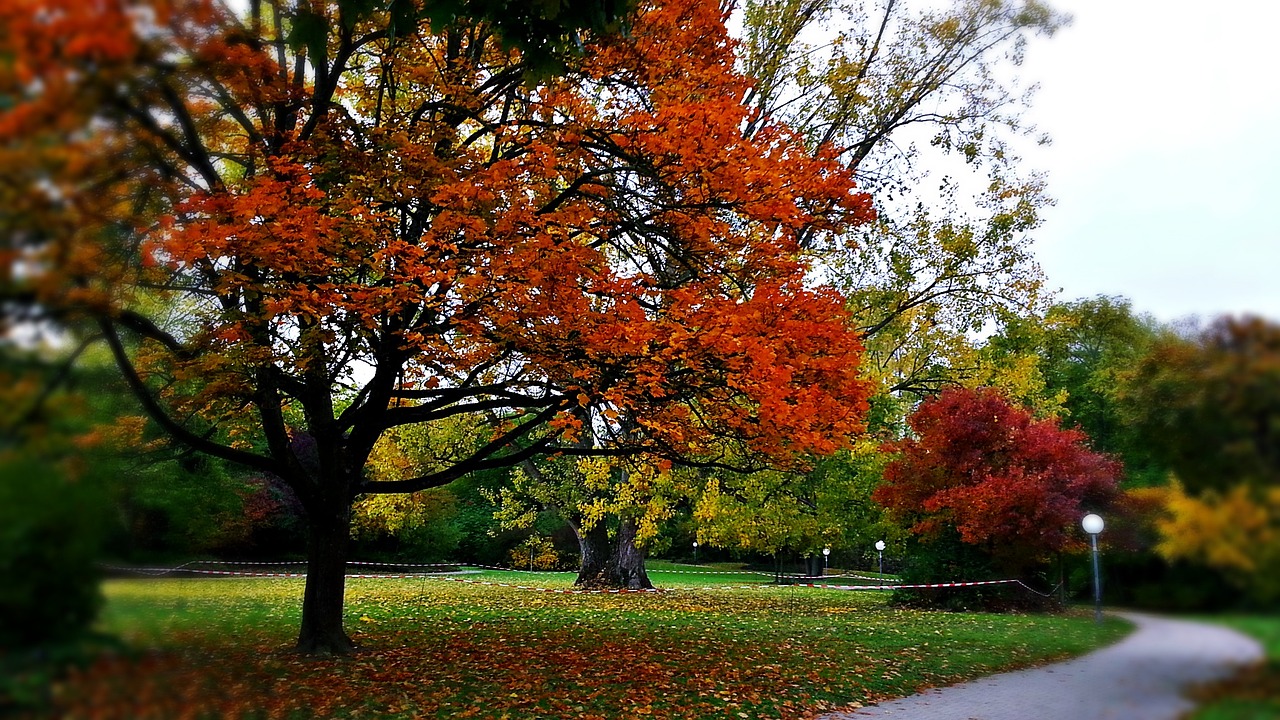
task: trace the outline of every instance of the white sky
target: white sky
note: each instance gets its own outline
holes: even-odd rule
[[[1166,321],[1196,315],[1205,320],[1222,313],[1252,312],[1280,321],[1280,98],[1280,4],[1262,0],[1228,0],[1213,3],[1178,0],[1050,0],[1053,7],[1073,15],[1074,23],[1050,39],[1034,41],[1019,76],[1042,86],[1027,118],[1053,137],[1053,146],[1024,153],[1031,165],[1048,171],[1050,193],[1059,200],[1036,235],[1035,248],[1052,288],[1061,288],[1060,299],[1068,300],[1100,294],[1125,295],[1136,309]]]

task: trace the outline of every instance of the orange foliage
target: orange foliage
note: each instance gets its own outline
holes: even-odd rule
[[[511,83],[492,93],[494,79],[519,58],[482,44],[459,56],[444,37],[424,35],[422,44],[391,44],[367,38],[333,92],[347,110],[310,117],[296,105],[320,89],[243,38],[244,27],[202,1],[133,3],[29,0],[5,5],[3,46],[17,60],[4,72],[4,90],[21,98],[0,129],[9,150],[0,165],[39,165],[45,178],[25,189],[32,220],[60,219],[66,232],[26,248],[27,258],[50,271],[34,278],[41,302],[62,312],[116,313],[134,308],[134,286],[161,287],[172,303],[190,302],[198,323],[182,356],[152,346],[140,370],[204,380],[196,398],[170,390],[170,402],[214,419],[258,397],[252,369],[273,366],[288,375],[341,374],[337,359],[402,364],[417,381],[456,381],[475,369],[515,356],[540,387],[564,394],[563,412],[585,404],[632,418],[665,455],[708,452],[726,437],[745,438],[762,453],[827,452],[858,427],[867,390],[855,374],[861,347],[833,291],[805,287],[804,239],[871,218],[870,204],[828,148],[812,152],[784,126],[743,138],[745,78],[733,72],[734,52],[717,2],[662,2],[648,6],[632,37],[602,41],[575,72],[525,93]],[[371,73],[374,59],[398,75],[394,90]],[[420,111],[422,102],[456,104],[459,114]],[[104,238],[125,232],[122,248]]]

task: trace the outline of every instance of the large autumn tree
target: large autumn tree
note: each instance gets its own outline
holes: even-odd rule
[[[807,281],[806,249],[871,217],[869,198],[855,190],[849,167],[775,122],[743,134],[753,119],[718,3],[693,0],[649,3],[628,34],[597,39],[558,76],[534,82],[521,53],[497,40],[488,22],[462,17],[435,29],[423,3],[252,1],[243,17],[212,0],[14,0],[0,8],[0,148],[4,309],[15,322],[92,328],[104,340],[146,415],[178,445],[281,477],[299,497],[309,520],[309,562],[298,647],[315,653],[351,650],[341,621],[350,507],[359,495],[424,491],[478,470],[512,466],[543,456],[645,457],[650,464],[729,465],[733,458],[787,458],[835,449],[860,427],[867,389],[858,376],[860,344],[838,293]],[[462,417],[485,419],[476,443],[425,464],[423,473],[376,480],[365,469],[377,440],[394,428]]]
[[[952,388],[923,403],[910,418],[912,435],[885,448],[896,455],[885,471],[885,483],[872,495],[891,514],[927,542],[955,534],[963,544],[976,547],[991,557],[997,570],[1020,574],[1070,545],[1076,536],[1077,521],[1087,512],[1105,507],[1114,497],[1120,467],[1112,460],[1089,449],[1086,437],[1079,431],[1060,428],[1055,418],[1037,419],[1024,409],[1011,405],[997,390]]]

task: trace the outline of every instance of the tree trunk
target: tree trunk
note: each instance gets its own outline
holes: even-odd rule
[[[805,574],[811,578],[815,578],[824,575],[822,556],[817,554],[808,554],[805,559],[806,570]]]
[[[636,590],[653,588],[644,567],[644,554],[635,543],[637,527],[633,519],[626,518],[621,521],[610,562],[610,579],[614,587]]]
[[[606,589],[649,589],[653,587],[644,568],[644,555],[635,544],[636,526],[633,520],[624,519],[619,526],[616,536],[611,539],[603,522],[598,522],[588,531],[584,531],[575,525],[581,553],[580,571],[575,584],[580,587]]]
[[[604,523],[597,521],[590,530],[585,530],[576,524],[571,524],[578,538],[581,556],[579,573],[574,585],[585,587],[607,587],[608,568],[611,556],[608,533]]]
[[[348,654],[355,650],[355,646],[343,629],[346,557],[349,534],[349,506],[334,511],[309,513],[308,566],[303,603],[301,627],[297,643],[298,651],[308,654],[333,655]]]

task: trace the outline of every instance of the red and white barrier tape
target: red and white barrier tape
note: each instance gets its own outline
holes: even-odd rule
[[[759,571],[733,570],[671,570],[663,569],[661,570],[652,570],[648,572],[670,573],[681,574],[705,574],[728,575],[752,575],[773,577],[775,573]]]
[[[272,562],[252,561],[217,560],[200,560],[187,563],[183,565],[197,564],[201,565],[266,566],[306,565],[309,561],[276,561]],[[347,565],[394,567],[463,567],[464,563],[411,563],[391,562],[357,561],[347,561]]]
[[[515,589],[560,594],[655,594],[665,592],[661,589],[592,589],[568,588],[549,588],[490,581],[484,581],[419,573],[407,574],[381,573],[363,573],[361,574],[347,574],[345,578],[358,579],[419,579],[444,580],[469,584],[511,588]],[[133,568],[117,566],[105,566],[111,569],[134,572],[151,575],[156,571],[179,572],[228,577],[278,578],[305,578],[307,574],[303,573],[215,570],[196,569],[187,567],[169,568]]]
[[[454,567],[459,568],[469,566],[464,563],[411,563],[389,562],[355,561],[347,561],[349,565],[377,566],[392,567]]]
[[[1005,579],[1001,580],[949,582],[942,583],[908,584],[848,585],[819,584],[809,583],[795,583],[790,587],[808,587],[829,589],[862,591],[871,590],[924,589],[952,588],[982,586],[1005,584],[1016,584],[1031,592],[1044,596],[1052,595],[1052,591],[1046,594],[1032,588],[1022,581],[1017,579]],[[770,587],[788,587],[783,584]]]
[[[161,576],[175,572],[183,572],[188,571],[188,566],[200,564],[200,561],[190,561],[177,566],[165,568],[158,567],[119,566],[104,564],[99,564],[99,567],[103,569],[120,571],[143,575]]]
[[[474,568],[498,571],[543,574],[572,574],[576,571],[535,570],[470,563],[419,563],[356,561],[346,562],[346,565],[376,567],[401,568],[407,567]],[[121,570],[141,573],[148,572],[165,573],[195,565],[207,566],[212,565],[236,567],[243,566],[299,566],[306,565],[308,561],[246,561],[224,560],[193,560],[172,568],[152,568],[103,565],[108,569]],[[736,570],[685,570],[657,569],[648,572],[671,574],[748,575],[767,577],[779,577],[775,572]],[[850,578],[873,580],[878,578],[855,574],[811,575],[797,575],[786,574],[779,576],[786,579]]]
[[[871,585],[853,585],[818,583],[796,583],[777,585],[764,583],[739,586],[725,585],[696,588],[706,590],[802,587],[848,591],[955,588],[1015,584],[1044,597],[1053,594],[1038,591],[1017,579],[998,580],[911,584],[892,583]],[[358,573],[345,576],[354,579],[425,579],[444,580],[462,583],[562,594],[648,594],[666,592],[661,589],[604,589],[548,588],[483,580],[476,580],[425,573]],[[171,568],[128,567],[103,565],[108,569],[153,576],[182,572],[205,575],[237,577],[305,578],[308,573],[217,570],[197,569],[188,566],[204,562],[195,561]],[[453,564],[413,564],[419,567],[461,567]],[[348,564],[365,565],[396,565],[389,563],[354,562]],[[241,564],[268,565],[273,563],[243,563]],[[471,567],[491,567],[487,566],[466,566]]]
[[[260,566],[276,566],[299,565],[306,565],[309,561],[244,561],[222,560],[202,560],[187,564],[220,565],[237,565]]]
[[[545,575],[562,574],[576,574],[576,571],[539,570],[494,566],[471,563],[461,563],[458,567],[476,568],[488,570],[507,572],[516,572],[528,574],[541,574]]]
[[[304,578],[308,575],[304,572],[295,573],[283,572],[230,571],[228,570],[211,570],[187,569],[182,572],[187,572],[204,575],[225,576],[256,577],[293,578]]]
[[[779,576],[772,573],[767,573],[771,577],[777,577],[783,580],[811,580],[834,579],[847,578],[876,581],[894,579],[889,577],[881,577],[847,573],[843,574],[817,575],[792,575],[784,574]]]

